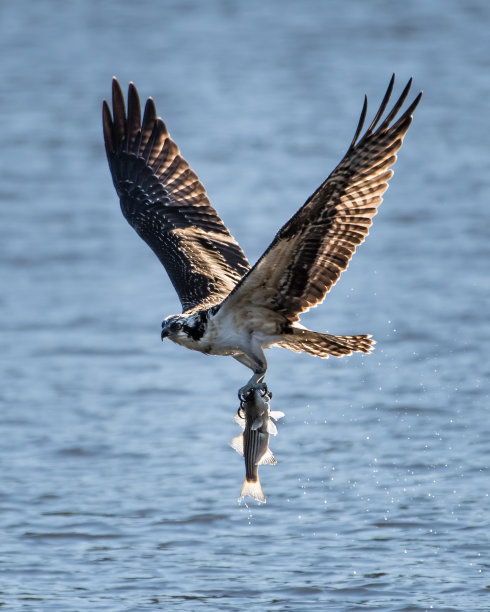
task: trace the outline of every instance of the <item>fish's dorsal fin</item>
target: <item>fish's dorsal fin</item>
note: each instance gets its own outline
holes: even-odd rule
[[[237,436],[230,440],[229,445],[237,452],[242,455],[244,454],[244,447],[243,434],[241,434]]]
[[[278,433],[277,428],[275,424],[272,419],[277,420],[285,416],[285,414],[281,411],[270,411],[270,417],[271,417],[268,423],[268,433],[275,436]]]
[[[278,432],[277,433],[277,428],[273,421],[271,420],[269,420],[267,427],[267,429],[268,433],[275,436]]]
[[[260,460],[258,464],[259,465],[275,465],[278,463],[277,462],[270,448],[267,448],[266,452]]]

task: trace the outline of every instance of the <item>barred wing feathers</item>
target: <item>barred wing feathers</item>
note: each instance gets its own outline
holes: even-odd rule
[[[398,120],[394,121],[410,91],[411,79],[395,104],[384,120],[380,121],[390,99],[394,83],[394,74],[373,122],[359,139],[365,120],[367,108],[366,97],[354,138],[346,154],[338,166],[296,214],[283,226],[265,253],[229,296],[223,306],[227,310],[241,303],[265,307],[280,313],[290,322],[299,321],[299,314],[320,303],[348,265],[357,247],[366,237],[393,172],[390,168],[396,162],[396,154],[411,123],[413,113],[422,96],[421,92]]]
[[[124,97],[118,82],[114,77],[112,94],[113,117],[106,100],[103,104],[103,123],[106,152],[114,184],[120,199],[122,212],[130,224],[155,253],[165,267],[181,301],[184,312],[196,307],[206,308],[220,303],[231,291],[250,267],[243,252],[210,204],[203,186],[196,175],[182,157],[177,146],[170,137],[163,121],[157,115],[153,100],[148,98],[142,120],[140,103],[136,87],[131,82],[128,92],[128,110],[126,115]]]

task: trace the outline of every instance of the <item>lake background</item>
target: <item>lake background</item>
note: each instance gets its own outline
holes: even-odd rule
[[[19,0],[0,4],[0,269],[2,289],[0,295],[0,604],[9,610],[61,611],[222,610],[329,610],[464,611],[490,609],[489,473],[490,453],[489,391],[490,119],[490,4],[482,1],[295,1],[75,2]],[[103,150],[100,108],[116,74],[124,88],[134,80],[143,99],[151,95],[181,151],[205,184],[212,202],[253,263],[280,228],[339,162],[352,138],[366,92],[371,119],[393,72],[397,74],[395,96],[413,74],[413,98],[421,88],[425,93],[402,148],[388,192],[368,238],[324,304],[302,319],[310,327],[335,333],[372,333],[377,341],[375,353],[325,361],[276,349],[268,352],[272,408],[286,413],[271,444],[279,465],[259,470],[268,504],[236,504],[244,474],[243,461],[226,443],[240,432],[233,420],[237,389],[247,381],[250,372],[230,358],[206,357],[159,340],[161,318],[181,309],[175,293],[157,259],[122,218]]]

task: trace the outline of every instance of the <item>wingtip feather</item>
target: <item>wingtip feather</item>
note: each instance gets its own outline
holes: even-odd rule
[[[361,133],[365,120],[367,112],[368,102],[367,95],[365,95],[360,117],[354,136],[350,145],[349,150],[353,148],[355,145],[360,133]]]
[[[138,138],[141,131],[141,105],[137,89],[132,81],[130,82],[128,88],[128,100],[127,129],[128,133],[126,143],[126,151],[133,153],[138,156],[139,152],[139,145]]]
[[[126,136],[126,110],[123,92],[117,79],[114,76],[112,83],[113,122],[113,142],[115,150],[119,150],[122,146]]]
[[[105,147],[107,155],[108,155],[114,151],[113,134],[113,125],[112,116],[108,102],[104,98],[102,106],[102,116],[104,139]]]

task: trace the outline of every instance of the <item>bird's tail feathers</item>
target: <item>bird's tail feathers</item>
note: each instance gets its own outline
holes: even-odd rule
[[[373,350],[375,342],[370,335],[354,335],[350,336],[326,334],[305,329],[293,327],[291,333],[282,335],[281,342],[277,343],[278,346],[297,352],[305,352],[311,355],[327,358],[331,355],[338,357],[350,354],[355,351],[369,353]]]

